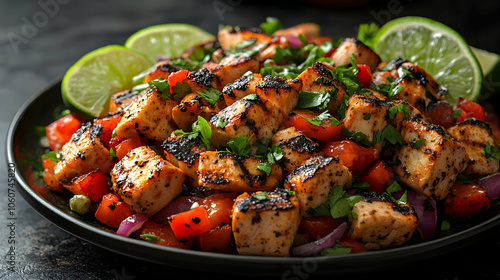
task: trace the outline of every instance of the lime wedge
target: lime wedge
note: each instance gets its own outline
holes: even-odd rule
[[[188,24],[172,23],[170,24],[166,24],[151,26],[138,31],[129,37],[125,43],[125,46],[129,48],[140,52],[146,55],[151,62],[156,62],[159,57],[167,57],[171,58],[180,56],[182,54],[191,46],[202,43],[215,40],[215,36],[195,26]]]
[[[382,26],[375,37],[375,49],[384,61],[388,61],[398,57],[402,57],[421,66],[429,73],[442,85],[446,86],[449,90],[446,99],[450,104],[455,105],[460,96],[474,101],[479,95],[481,90],[482,76],[481,68],[471,48],[457,32],[445,25],[427,18],[417,17],[403,17],[391,21]]]
[[[500,59],[500,55],[493,53],[480,49],[473,47],[471,47],[471,48],[477,59],[481,67],[484,76],[486,76],[492,72],[498,66],[499,66]]]
[[[95,50],[85,55],[72,66],[68,70],[63,78],[61,88],[63,101],[68,108],[77,116],[82,119],[87,120],[93,118],[105,116],[108,113],[110,97],[113,93],[132,88],[132,80],[133,76],[152,66],[151,62],[141,54],[119,45],[110,45]]]

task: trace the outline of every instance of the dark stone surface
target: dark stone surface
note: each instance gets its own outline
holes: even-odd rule
[[[427,16],[442,22],[457,30],[471,45],[500,54],[499,17],[500,1],[396,1],[374,1],[360,8],[327,8],[319,6],[303,6],[302,2],[268,1],[254,1],[248,3],[236,0],[192,1],[77,1],[63,0],[17,1],[0,0],[0,132],[4,136],[12,118],[23,102],[55,80],[61,78],[69,67],[85,53],[107,44],[123,44],[128,36],[141,28],[156,24],[175,22],[185,22],[199,26],[215,34],[220,24],[239,24],[245,26],[256,26],[268,16],[279,17],[286,27],[306,21],[322,24],[322,33],[336,37],[352,36],[356,34],[355,27],[364,22],[375,22],[381,24],[392,18],[409,15]],[[7,188],[8,184],[7,166],[2,162],[0,174],[0,279],[154,279],[158,278],[173,279],[180,277],[213,278],[219,275],[162,266],[113,253],[81,240],[61,230],[40,216],[17,194],[15,207],[16,223],[15,233],[17,263],[15,273],[8,272],[9,241]],[[371,275],[352,275],[344,278],[355,278],[381,276],[390,278],[431,279],[500,279],[499,253],[500,239],[497,234],[470,246],[457,250],[441,257],[394,270],[378,272]],[[0,158],[5,158],[5,136],[0,138]],[[311,279],[310,275],[301,275],[294,279]],[[495,97],[490,103],[498,104]]]

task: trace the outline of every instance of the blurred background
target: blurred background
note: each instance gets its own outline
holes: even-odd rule
[[[358,24],[374,22],[380,26],[392,19],[410,15],[428,17],[446,24],[460,33],[470,45],[500,54],[500,1],[492,0],[477,1],[457,0],[436,1],[426,0],[391,0],[387,1],[369,0],[341,0],[265,1],[221,0],[189,1],[144,0],[100,1],[53,0],[14,1],[0,0],[0,136],[5,134],[12,118],[19,108],[28,98],[62,77],[68,68],[87,52],[108,44],[123,44],[132,33],[147,26],[158,24],[180,22],[193,24],[215,34],[220,25],[240,25],[255,28],[269,16],[278,17],[286,28],[304,22],[313,22],[322,25],[322,35],[329,35],[335,38],[356,36]],[[7,279],[134,279],[180,277],[210,278],[217,275],[164,267],[119,255],[97,247],[64,232],[40,216],[19,196],[16,210],[19,217],[17,232],[18,238],[18,253],[22,258],[16,274],[9,274],[5,268],[4,256],[7,252],[7,228],[0,225],[0,278]],[[439,271],[431,273],[425,271],[428,279],[490,279],[500,278],[500,270],[492,263],[498,256],[500,238],[493,237],[449,255],[442,259],[428,262],[442,264]],[[6,192],[7,172],[3,165],[0,171],[0,224],[6,221]],[[408,275],[406,267],[399,271],[390,271],[397,274],[405,273],[405,278],[421,278],[422,269]],[[0,140],[0,158],[5,158],[5,139],[3,135]],[[487,253],[496,257],[482,259]]]

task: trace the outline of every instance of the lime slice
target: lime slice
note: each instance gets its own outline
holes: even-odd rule
[[[152,66],[152,63],[142,55],[123,46],[113,45],[109,45],[95,50],[85,55],[72,66],[66,73],[63,79],[61,88],[63,101],[72,112],[74,114],[82,119],[88,119],[105,116],[108,113],[110,97],[113,93],[132,88],[132,80],[133,76]]]
[[[151,62],[156,62],[159,57],[167,57],[171,58],[180,56],[182,54],[191,46],[202,43],[215,40],[215,36],[193,25],[176,23],[171,23],[147,27],[138,31],[129,37],[125,43],[126,47],[133,49],[145,54]]]
[[[473,47],[471,47],[471,48],[477,59],[481,67],[484,76],[486,76],[492,72],[496,68],[500,65],[500,55],[493,53],[480,49]]]
[[[470,47],[458,33],[445,25],[429,19],[420,17],[404,17],[390,21],[381,27],[375,39],[375,49],[384,61],[388,61],[398,57],[402,57],[421,66],[429,73],[442,85],[446,86],[449,90],[446,99],[450,104],[455,105],[460,96],[474,101],[481,92],[482,73],[480,65]]]

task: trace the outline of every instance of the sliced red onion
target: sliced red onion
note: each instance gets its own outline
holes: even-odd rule
[[[312,256],[317,254],[323,250],[331,247],[335,245],[337,239],[341,238],[348,227],[346,222],[343,222],[336,228],[330,233],[322,238],[296,247],[291,247],[291,254],[295,256],[305,257],[308,256]]]
[[[282,37],[284,37],[286,38],[290,45],[290,47],[292,47],[296,48],[301,46],[302,44],[302,43],[298,37],[299,36],[291,35],[286,35]]]
[[[164,223],[164,224],[168,222],[168,217],[179,213],[184,212],[190,209],[194,202],[198,201],[200,198],[193,196],[182,196],[172,202],[165,207],[154,215],[150,217],[152,221],[160,223]]]
[[[436,203],[433,198],[427,196],[416,192],[411,190],[407,190],[407,201],[413,208],[418,219],[418,230],[420,234],[422,239],[425,239],[433,236],[437,225],[437,214]],[[393,194],[394,198],[400,199],[404,192],[398,192]]]
[[[127,237],[133,232],[139,229],[148,219],[148,218],[145,214],[141,213],[137,213],[128,217],[120,223],[120,224],[116,233],[119,235]]]
[[[495,199],[500,197],[500,173],[496,173],[479,179],[477,181],[478,184],[485,188],[488,197],[492,199]]]

